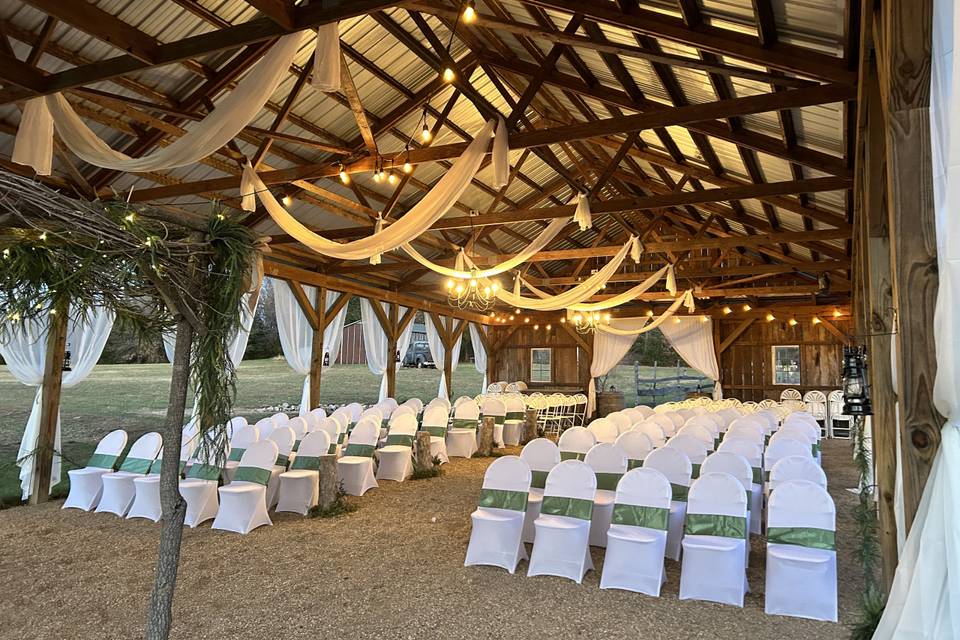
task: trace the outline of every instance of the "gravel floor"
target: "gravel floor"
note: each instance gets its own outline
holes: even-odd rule
[[[856,611],[859,576],[852,553],[856,541],[850,514],[857,497],[844,489],[856,484],[847,441],[825,442],[824,461],[838,509],[840,625],[764,615],[763,608],[763,545],[754,537],[749,582],[752,589],[743,609],[702,602],[678,601],[679,564],[667,560],[668,581],[660,598],[598,589],[603,553],[593,550],[597,572],[589,572],[582,585],[551,577],[527,578],[525,561],[513,576],[500,569],[462,566],[483,470],[491,461],[455,459],[442,478],[398,484],[389,482],[358,500],[360,510],[331,520],[304,519],[291,514],[278,514],[273,525],[244,536],[210,530],[209,524],[185,532],[175,608],[174,638],[483,638],[630,638],[685,639],[844,638]],[[159,527],[143,520],[125,521],[110,515],[60,510],[60,501],[37,507],[18,507],[0,513],[0,638],[129,638],[141,636],[145,604],[151,581]]]

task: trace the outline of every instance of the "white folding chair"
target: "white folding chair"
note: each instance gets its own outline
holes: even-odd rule
[[[245,534],[261,526],[273,524],[268,514],[267,489],[278,455],[277,443],[273,440],[257,441],[249,446],[242,457],[232,482],[218,489],[220,505],[211,528]]]
[[[464,566],[489,565],[502,567],[513,574],[520,559],[527,559],[526,551],[522,541],[522,533],[531,480],[531,469],[519,456],[504,456],[494,461],[485,472],[478,508],[471,514],[472,528]]]
[[[596,476],[590,466],[578,460],[568,460],[560,463],[548,474],[539,517],[535,520],[536,537],[528,568],[527,576],[550,575],[568,578],[580,584],[586,572],[593,568],[589,547],[589,537],[594,495],[596,488]]]
[[[477,430],[480,411],[477,403],[470,398],[470,402],[461,402],[455,407],[453,420],[446,434],[446,449],[448,457],[461,457],[470,458],[477,450]]]
[[[749,513],[750,525],[750,533],[754,535],[761,535],[763,523],[763,513],[764,477],[762,466],[762,446],[746,439],[740,438],[724,439],[718,450],[718,453],[733,453],[746,459],[751,468],[751,485]]]
[[[801,401],[802,399],[801,393],[797,389],[791,388],[787,388],[782,391],[780,395],[780,402],[789,401]]]
[[[379,436],[379,427],[373,419],[362,419],[357,424],[350,435],[344,454],[338,461],[338,469],[345,493],[356,496],[362,496],[367,490],[378,487],[374,472],[374,453]]]
[[[503,430],[503,440],[505,445],[514,446],[519,445],[525,421],[526,411],[526,405],[522,396],[518,395],[506,396],[505,403],[506,412]]]
[[[279,478],[280,474],[286,471],[292,457],[295,457],[292,450],[295,442],[294,430],[287,426],[275,428],[267,440],[277,443],[278,452],[267,487],[267,507],[271,508],[276,504],[280,482]]]
[[[668,522],[668,533],[665,551],[665,556],[675,560],[680,560],[681,545],[684,524],[687,507],[687,498],[691,480],[692,466],[690,460],[683,451],[673,448],[665,447],[653,450],[644,460],[643,468],[652,468],[662,473],[670,481],[672,492],[672,497]]]
[[[825,489],[812,482],[800,480],[782,483],[771,493],[768,509],[765,608],[767,614],[791,616],[837,622],[837,584],[835,538],[835,509],[833,501]]]
[[[431,458],[435,458],[439,459],[441,464],[449,462],[448,453],[446,447],[446,439],[449,410],[444,404],[435,404],[425,408],[420,429],[430,433]]]
[[[769,482],[771,494],[777,486],[795,480],[803,480],[812,482],[825,489],[827,488],[827,477],[822,468],[810,456],[800,455],[780,458],[771,468]]]
[[[482,417],[494,417],[494,443],[496,447],[504,447],[504,437],[503,433],[506,416],[506,404],[500,397],[487,397],[482,404]]]
[[[273,430],[278,426],[272,417],[269,417],[258,420],[254,425],[257,429],[259,436],[259,440],[264,440],[268,439]],[[242,454],[240,454],[241,458]]]
[[[413,474],[413,448],[417,430],[416,416],[412,414],[401,414],[397,417],[392,418],[385,446],[376,451],[378,463],[376,476],[377,480],[393,480],[401,482]]]
[[[844,399],[842,390],[833,390],[828,395],[828,437],[847,439],[851,437],[854,418],[855,417],[844,413]]]
[[[684,537],[679,598],[705,600],[742,607],[747,585],[746,577],[747,511],[747,497],[741,482],[731,474],[713,472],[704,474],[690,486]]]
[[[561,460],[578,460],[583,461],[587,453],[596,443],[596,439],[594,433],[583,427],[572,427],[561,434],[558,442],[558,446],[560,450]]]
[[[321,456],[328,455],[331,442],[329,433],[323,429],[307,433],[302,440],[297,455],[293,461],[289,470],[280,474],[279,494],[276,511],[294,512],[305,516],[311,508],[318,504],[319,492],[319,472]]]
[[[340,437],[340,425],[338,421],[332,418],[325,418],[320,421],[318,427],[314,431],[322,431],[327,434],[330,442],[327,453],[333,455],[339,455],[340,448],[338,444]]]
[[[550,471],[561,462],[560,450],[554,442],[546,438],[536,438],[523,447],[520,456],[531,469],[532,479],[526,509],[523,530],[523,541],[531,543],[535,542],[535,528],[534,523],[540,513],[540,508],[547,477]]]
[[[692,479],[699,478],[700,468],[708,453],[708,447],[707,443],[700,439],[689,435],[682,435],[678,434],[669,439],[665,446],[668,448],[675,448],[684,452],[690,460],[692,467]]]
[[[600,589],[622,589],[659,597],[662,584],[665,580],[664,559],[672,492],[669,480],[660,472],[652,468],[636,468],[625,474],[618,484],[608,536],[600,585]]]
[[[148,474],[162,446],[162,440],[160,434],[156,432],[150,432],[143,435],[135,441],[126,457],[116,472],[107,473],[102,476],[102,495],[96,507],[96,513],[112,513],[120,517],[125,516],[135,497],[135,490],[134,479]]]
[[[286,426],[292,430],[294,435],[294,443],[292,447],[292,452],[297,452],[299,448],[300,443],[308,431],[308,425],[307,420],[303,417],[294,417],[288,421]]]
[[[702,473],[726,473],[736,478],[743,486],[747,499],[748,522],[752,516],[753,475],[750,463],[745,457],[730,451],[723,451],[709,455],[702,466]],[[746,566],[749,566],[750,542],[744,546]]]
[[[159,482],[163,456],[162,448],[152,465],[148,475],[134,478],[134,499],[126,515],[126,519],[143,518],[156,522],[162,517],[162,506],[160,500]],[[181,444],[179,458],[179,473],[183,475],[187,462],[193,453],[197,444],[198,427],[194,421],[183,428],[181,436]]]
[[[645,458],[654,448],[651,439],[644,433],[638,430],[630,430],[621,434],[614,443],[627,454],[627,466],[628,470],[641,467]]]
[[[631,428],[632,422],[630,415],[625,412],[627,411],[619,411],[610,413],[605,418],[616,426],[618,435],[622,434]]]
[[[589,542],[590,546],[606,547],[608,530],[611,522],[613,506],[617,484],[627,470],[627,456],[625,451],[613,443],[598,443],[588,451],[584,461],[594,470],[597,482],[591,521]]]
[[[650,440],[654,448],[659,448],[665,445],[666,439],[664,432],[660,424],[654,420],[649,418],[633,425],[633,430],[645,434]]]
[[[67,471],[70,481],[69,493],[62,508],[75,508],[88,511],[96,507],[100,500],[103,488],[102,477],[116,468],[119,457],[126,445],[128,436],[124,430],[120,429],[110,432],[100,440],[86,467]]]
[[[619,430],[615,423],[607,418],[599,418],[592,421],[587,428],[594,436],[597,443],[613,443],[619,434]]]

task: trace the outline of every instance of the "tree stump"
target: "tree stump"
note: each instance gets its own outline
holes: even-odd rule
[[[534,408],[526,408],[525,418],[521,440],[521,444],[525,445],[532,440],[537,438],[537,419],[538,411]]]
[[[479,455],[485,457],[492,456],[494,443],[494,435],[495,421],[492,416],[487,416],[482,418],[479,443]]]
[[[431,452],[431,434],[427,431],[422,430],[417,432],[416,437],[415,462],[415,467],[419,469],[430,469],[433,465],[433,456]]]
[[[336,454],[327,454],[320,456],[319,479],[319,497],[318,504],[320,508],[324,510],[328,508],[337,500],[340,484]]]

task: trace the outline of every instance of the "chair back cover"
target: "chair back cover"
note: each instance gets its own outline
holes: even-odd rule
[[[584,460],[594,471],[597,476],[597,490],[615,491],[618,482],[628,468],[628,459],[625,451],[613,443],[598,443],[588,451]]]
[[[762,463],[762,446],[750,440],[739,438],[726,438],[718,448],[717,452],[729,452],[744,457],[753,468],[760,468]],[[755,476],[755,483],[759,484],[760,480]]]
[[[820,432],[819,426],[807,422],[803,420],[790,422],[788,417],[788,420],[776,433],[793,431],[805,434],[808,440],[815,443],[819,438]]]
[[[301,462],[302,458],[317,458],[320,456],[328,454],[331,442],[334,442],[326,430],[318,430],[306,434],[300,445],[297,456],[295,459],[293,468],[305,468]],[[309,467],[313,468],[312,460]],[[319,461],[317,461],[317,468],[319,468]]]
[[[648,418],[654,415],[654,411],[651,407],[644,405],[637,405],[632,409],[637,412],[642,413],[645,418]]]
[[[460,396],[455,400],[453,404],[453,408],[455,409],[465,402],[474,402],[474,398],[467,396]]]
[[[310,415],[315,416],[321,420],[325,419],[327,416],[325,409],[321,407],[317,407],[310,411]]]
[[[689,423],[680,428],[674,438],[685,437],[692,437],[702,442],[711,451],[714,447],[714,435],[705,427],[699,424],[691,424]]]
[[[399,420],[392,421],[387,437],[386,445],[396,445],[408,447],[413,447],[415,437],[418,429],[418,425],[415,417],[411,415],[401,415]]]
[[[260,440],[265,440],[269,438],[269,436],[277,425],[272,417],[267,417],[259,420],[255,423],[255,427],[257,428]]]
[[[668,438],[676,433],[678,427],[670,417],[664,413],[659,413],[647,419],[652,421],[660,427],[663,433],[665,438]]]
[[[241,416],[236,416],[229,420],[226,425],[228,440],[232,439],[237,430],[247,426],[248,422],[246,418]]]
[[[347,405],[346,406],[347,411],[350,418],[350,422],[357,422],[363,412],[363,408],[361,404],[355,402]]]
[[[494,417],[495,423],[502,424],[505,420],[507,411],[505,402],[500,397],[488,397],[483,400],[482,407],[482,415],[486,417],[487,416]]]
[[[688,456],[681,450],[667,447],[663,447],[650,452],[644,460],[643,467],[655,469],[663,474],[671,484],[686,487],[690,487],[692,471],[692,464]]]
[[[703,514],[746,517],[747,509],[747,498],[742,482],[728,473],[714,472],[704,474],[693,482],[689,490],[687,512],[688,516],[692,514]]]
[[[384,415],[380,407],[375,406],[365,410],[361,414],[357,422],[364,419],[372,419],[376,423],[378,427],[382,426]]]
[[[797,480],[802,480],[812,482],[825,489],[827,488],[827,476],[812,456],[799,455],[780,458],[773,466],[770,473],[770,484],[772,490],[785,483]]]
[[[813,482],[802,480],[795,480],[779,485],[770,495],[768,506],[768,528],[809,528],[830,531],[835,531],[835,507],[832,499],[825,489]]]
[[[446,398],[439,398],[439,397],[431,400],[429,404],[434,405],[440,405],[444,406],[448,413],[448,415],[452,407],[450,400]]]
[[[290,419],[288,415],[282,412],[278,412],[271,416],[276,426],[285,426]]]
[[[690,460],[692,464],[697,465],[702,463],[706,457],[708,449],[708,445],[704,441],[692,436],[679,434],[667,440],[666,447],[678,449],[684,452]]]
[[[231,450],[231,460],[238,461],[247,447],[260,439],[259,430],[256,425],[249,425],[235,431],[233,438],[230,440]]]
[[[630,470],[625,474],[618,485],[614,504],[620,504],[669,509],[672,498],[672,491],[669,479],[661,472],[651,467],[643,467]]]
[[[762,409],[762,408],[750,416],[752,417],[764,421],[765,431],[768,433],[777,428],[779,421],[779,419],[776,413],[769,409]]]
[[[701,467],[701,474],[717,472],[730,474],[739,480],[746,491],[752,491],[753,477],[753,470],[750,461],[745,457],[729,451],[716,452],[708,456]]]
[[[459,402],[455,405],[454,418],[457,419],[471,419],[475,420],[479,418],[480,412],[479,406],[477,404],[472,398],[468,398],[469,401]]]
[[[764,454],[764,461],[765,469],[771,470],[776,463],[781,459],[790,456],[804,456],[812,458],[812,453],[810,445],[800,440],[786,438],[775,441],[771,441]]]
[[[418,411],[415,407],[410,405],[404,404],[396,408],[391,415],[390,419],[391,423],[396,417],[401,416],[406,414],[416,416]]]
[[[268,439],[277,445],[278,453],[277,464],[281,465],[285,465],[294,445],[295,440],[294,431],[289,427],[285,426],[276,428],[270,435]]]
[[[596,490],[596,476],[594,470],[584,462],[577,460],[566,460],[555,466],[548,475],[544,491],[544,501],[541,506],[541,514],[568,516],[582,508],[586,511],[579,515],[586,515],[585,519],[589,519],[592,513],[592,507]],[[572,499],[567,501],[548,500],[548,498],[557,498]],[[589,502],[589,506],[584,503]]]
[[[286,426],[293,431],[296,441],[302,440],[307,433],[308,429],[307,421],[302,417],[296,417],[289,420]]]
[[[515,420],[525,420],[526,404],[522,395],[516,394],[505,397],[506,413],[506,418],[508,421]]]
[[[582,460],[585,458],[586,454],[596,443],[596,439],[593,433],[587,429],[582,427],[571,427],[564,431],[560,436],[558,442],[558,446],[561,453],[561,460],[573,459]]]
[[[340,432],[346,431],[348,426],[352,421],[350,412],[346,407],[341,407],[333,412],[330,416],[330,419],[336,420],[340,426]]]
[[[396,412],[391,418],[388,432],[393,433],[395,429],[399,430],[398,432],[415,434],[417,430],[418,426],[416,415],[412,413],[401,413],[397,416]]]
[[[765,437],[763,429],[754,423],[742,423],[738,421],[734,421],[724,435],[724,440],[738,438],[748,440],[762,446],[764,443]]]
[[[792,428],[784,428],[777,431],[769,440],[769,444],[786,440],[796,440],[810,445],[814,444],[816,440],[811,440],[809,434],[803,430]]]
[[[506,509],[513,511],[525,511],[532,477],[531,470],[525,461],[519,457],[514,455],[499,457],[488,467],[484,475],[479,504],[481,508]]]
[[[321,421],[318,429],[314,433],[321,431],[327,434],[330,440],[331,444],[335,444],[339,442],[339,435],[344,432],[340,427],[340,425],[338,421],[331,417],[332,418],[326,418]]]
[[[242,456],[234,476],[234,482],[252,482],[266,486],[269,481],[270,475],[279,454],[276,442],[272,440],[261,440],[250,445]]]
[[[380,428],[378,424],[371,418],[364,418],[359,421],[353,430],[349,438],[349,444],[353,444],[375,446],[379,438]]]
[[[413,409],[415,414],[419,414],[423,411],[424,405],[420,399],[415,397],[411,397],[404,402],[401,406],[407,406]]]
[[[162,447],[162,438],[160,434],[156,432],[149,432],[140,436],[132,445],[126,457],[120,465],[120,471],[144,474],[148,473],[150,469],[157,457]]]
[[[532,487],[540,489],[544,488],[547,475],[553,468],[561,462],[561,454],[557,445],[552,441],[546,438],[536,438],[525,445],[521,451],[520,456],[530,468],[532,473]]]
[[[720,429],[718,424],[711,415],[705,413],[703,414],[697,415],[689,419],[685,422],[684,427],[699,427],[705,429],[710,435],[712,439],[719,434]]]
[[[429,406],[424,410],[422,422],[424,426],[446,427],[448,420],[448,409],[440,404]]]
[[[657,421],[649,418],[639,423],[634,425],[633,430],[643,433],[650,439],[654,448],[662,447],[666,441],[666,437],[662,427]]]
[[[624,411],[617,411],[607,415],[606,419],[611,422],[616,426],[618,435],[623,433],[630,429],[632,425],[632,418]]]
[[[670,419],[673,425],[673,432],[680,428],[685,422],[686,418],[677,411],[675,410],[671,410],[661,414],[669,419]]]
[[[616,445],[625,452],[628,460],[628,470],[641,466],[644,459],[654,448],[651,439],[644,432],[637,430],[631,430],[620,434],[615,442]]]
[[[588,427],[588,429],[593,435],[597,442],[608,443],[613,443],[619,434],[618,428],[615,423],[607,418],[599,418],[592,421]]]
[[[736,408],[728,407],[720,410],[717,414],[724,419],[727,429],[733,421],[738,419],[743,416]]]

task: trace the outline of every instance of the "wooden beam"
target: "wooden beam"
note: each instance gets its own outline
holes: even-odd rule
[[[737,338],[741,335],[756,321],[756,317],[750,317],[745,319],[739,324],[734,329],[720,344],[717,350],[717,358],[738,339]]]
[[[389,324],[391,328],[388,332],[388,340],[386,358],[386,369],[385,373],[387,384],[386,393],[388,398],[395,398],[396,394],[396,359],[398,355],[402,358],[404,354],[398,354],[397,346],[399,317],[398,319],[399,304],[393,303],[389,307]],[[374,302],[372,306],[378,307],[380,303]]]
[[[56,314],[51,313],[49,323],[50,327],[46,335],[47,344],[42,385],[42,402],[37,444],[33,454],[33,470],[31,492],[29,499],[30,505],[48,501],[51,484],[51,474],[56,444],[56,434],[60,416],[59,412],[62,383],[62,371],[65,354],[68,317],[68,309],[63,305]]]
[[[313,332],[309,378],[309,402],[311,410],[320,406],[320,399],[324,345],[324,328],[326,324],[326,289],[321,287],[316,290],[316,302],[314,308],[317,324]]]
[[[361,135],[369,153],[375,157],[379,154],[376,141],[371,127],[362,104],[345,56],[341,52],[341,88],[347,98],[350,109],[353,113]]]
[[[310,301],[300,282],[291,280],[287,282],[300,308],[314,332],[320,331],[320,317],[314,308],[314,303]]]
[[[287,31],[291,31],[295,29],[295,24],[293,11],[294,7],[285,0],[244,0],[250,5],[256,8],[264,15]]]

